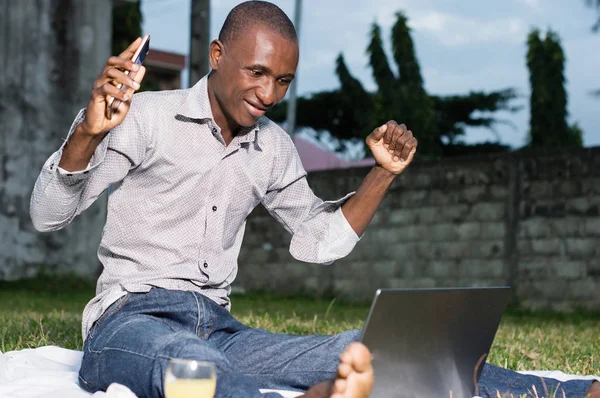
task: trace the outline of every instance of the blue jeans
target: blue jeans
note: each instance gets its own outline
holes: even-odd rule
[[[91,329],[84,344],[82,365],[79,374],[79,382],[82,388],[90,392],[106,390],[111,383],[116,382],[127,386],[139,397],[164,397],[163,380],[170,358],[198,359],[215,363],[217,370],[217,387],[215,396],[221,398],[282,397],[277,393],[260,394],[259,388],[292,390],[303,391],[318,383],[334,379],[337,371],[338,357],[348,344],[360,338],[360,331],[351,331],[332,336],[299,336],[270,333],[264,330],[250,328],[235,320],[227,310],[199,293],[154,288],[147,293],[128,294],[109,307]]]
[[[163,378],[170,358],[186,358],[214,362],[217,369],[217,398],[282,397],[277,393],[260,394],[259,388],[303,391],[314,385],[334,378],[337,372],[338,358],[347,345],[360,339],[360,329],[331,336],[300,336],[270,333],[264,330],[250,328],[235,320],[227,310],[199,293],[154,288],[147,293],[128,294],[110,306],[92,328],[84,344],[82,364],[79,375],[79,382],[82,388],[90,392],[106,390],[113,381],[127,386],[139,397],[164,397]],[[496,397],[496,391],[513,393],[516,397],[526,393],[535,385],[538,392],[545,391],[540,378],[523,375],[487,364],[484,368],[479,385],[481,397]],[[560,384],[568,397],[585,397],[590,385],[590,381],[573,381]],[[559,382],[544,378],[547,387],[550,392]]]

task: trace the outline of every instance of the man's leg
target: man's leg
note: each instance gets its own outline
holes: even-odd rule
[[[303,336],[271,333],[261,329],[253,329],[249,328],[237,332],[221,339],[216,338],[217,347],[227,356],[236,372],[252,377],[256,380],[260,388],[306,391],[310,387],[322,382],[334,380],[338,371],[339,357],[350,344],[360,339],[360,330],[354,330],[330,336],[324,335],[317,335]]]
[[[498,397],[498,391],[502,397],[509,393],[516,397],[520,397],[525,394],[528,397],[535,396],[534,389],[540,397],[545,397],[549,396],[553,397],[562,398],[564,391],[564,396],[568,398],[582,398],[587,397],[591,384],[591,380],[574,380],[566,382],[560,382],[554,379],[542,378],[535,376],[521,374],[517,372],[495,366],[494,365],[486,364],[483,369],[479,382],[479,392],[480,396],[494,398]]]
[[[209,343],[183,327],[178,329],[165,312],[170,304],[164,301],[157,304],[148,304],[148,300],[144,300],[142,295],[135,295],[120,311],[107,310],[111,315],[103,318],[92,330],[84,345],[84,354],[79,378],[81,387],[90,392],[105,390],[114,382],[128,386],[138,397],[163,397],[164,376],[170,358],[181,358],[208,361],[215,363],[217,370],[217,388],[216,397],[232,398],[245,397],[261,397],[256,382],[249,377],[238,374],[233,371],[231,364],[221,352]],[[146,314],[153,311],[136,311],[143,307],[147,307],[160,304],[162,308],[162,317]],[[281,397],[277,393],[272,397]],[[117,301],[116,306],[123,306]]]

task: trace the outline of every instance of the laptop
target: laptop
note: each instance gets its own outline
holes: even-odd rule
[[[387,289],[377,290],[360,340],[371,350],[375,378],[372,398],[445,398],[470,398],[476,395],[476,384],[510,296],[510,287],[488,287],[482,288]]]

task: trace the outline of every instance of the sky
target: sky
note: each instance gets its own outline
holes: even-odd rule
[[[443,95],[462,94],[471,91],[490,91],[511,87],[517,89],[520,96],[513,104],[525,106],[519,113],[497,114],[501,118],[509,120],[510,124],[498,126],[495,132],[484,129],[469,129],[464,141],[469,143],[498,140],[515,148],[525,144],[529,123],[529,78],[526,63],[526,37],[534,26],[545,32],[549,27],[560,35],[566,58],[565,74],[568,97],[569,123],[577,122],[583,130],[584,146],[600,146],[600,98],[591,97],[589,92],[600,87],[600,33],[593,34],[590,29],[596,19],[596,11],[585,6],[584,0],[314,0],[303,0],[300,30],[300,60],[297,74],[299,95],[338,88],[339,83],[334,71],[336,57],[342,51],[350,71],[369,91],[376,88],[365,51],[368,44],[370,25],[376,21],[381,27],[387,49],[390,56],[390,29],[395,20],[395,11],[403,11],[407,15],[426,90],[431,94]],[[189,54],[190,0],[142,0],[143,31],[152,35],[151,47],[183,54]],[[210,38],[216,38],[227,13],[241,0],[211,0]],[[294,0],[272,0],[293,20]],[[187,72],[183,80],[187,87]],[[418,129],[412,129],[418,138]]]

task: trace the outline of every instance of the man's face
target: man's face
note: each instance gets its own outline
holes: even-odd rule
[[[264,28],[258,26],[251,29],[242,37],[238,37],[223,45],[223,51],[218,64],[212,65],[216,72],[218,83],[215,87],[214,93],[221,111],[228,120],[239,126],[249,127],[284,97],[294,76],[298,61],[298,44]]]

